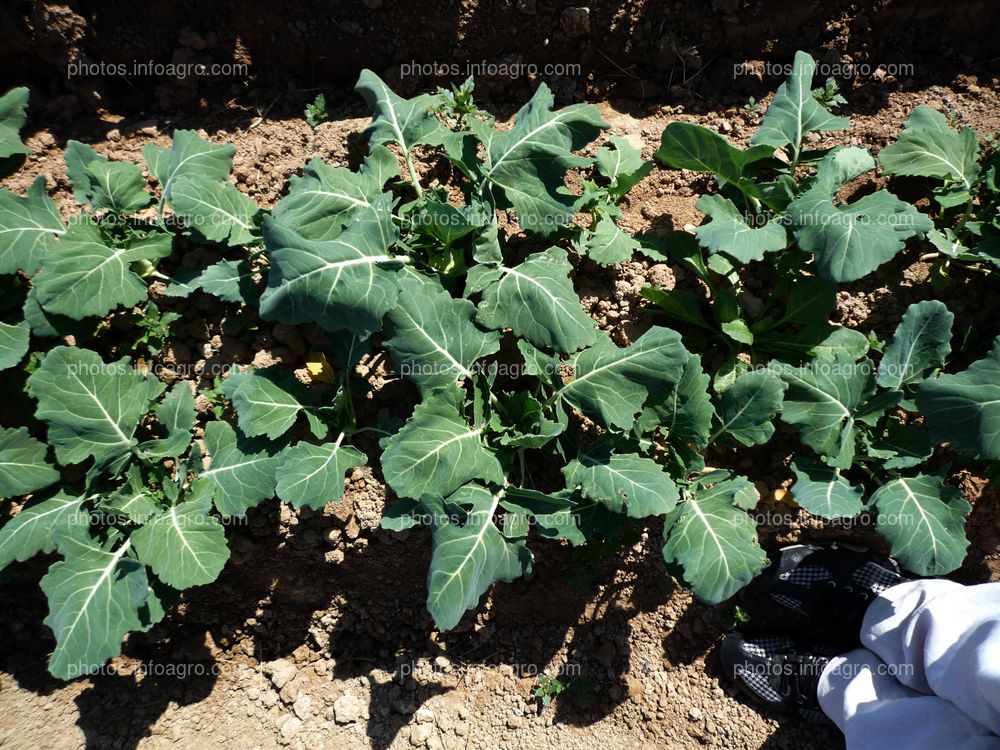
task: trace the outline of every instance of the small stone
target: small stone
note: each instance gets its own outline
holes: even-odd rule
[[[433,734],[434,730],[433,725],[429,724],[418,724],[412,727],[410,734],[410,741],[414,746],[419,747],[425,745]]]
[[[560,21],[564,33],[571,38],[583,36],[590,32],[590,9],[586,7],[568,7],[563,10]]]
[[[310,696],[301,693],[296,699],[293,705],[293,711],[298,718],[305,720],[312,714],[312,700]]]
[[[334,702],[334,713],[335,721],[339,724],[350,724],[361,720],[367,717],[367,708],[365,703],[355,695],[348,693],[343,696]]]
[[[415,713],[415,719],[417,723],[430,723],[434,721],[434,714],[432,710],[426,707],[420,707]]]
[[[324,539],[329,546],[336,547],[339,543],[342,533],[340,529],[336,528],[330,528],[324,532]]]
[[[120,141],[122,136],[121,132],[117,127],[108,131],[106,135],[106,139],[110,141],[115,142]]]
[[[297,672],[296,667],[285,659],[278,659],[265,665],[265,671],[270,673],[272,683],[280,690],[290,681],[294,678]]]
[[[691,707],[688,713],[689,719],[692,721],[698,721],[702,720],[703,716],[702,710],[696,707]]]
[[[515,729],[522,727],[524,725],[524,721],[523,717],[512,715],[507,718],[506,724],[508,728]]]
[[[290,705],[294,703],[298,698],[300,687],[296,680],[292,680],[285,685],[280,691],[279,696],[284,703]]]
[[[288,716],[280,727],[280,731],[283,738],[290,739],[296,735],[299,731],[301,729],[302,723],[300,719],[294,716]]]
[[[599,662],[606,668],[612,668],[616,654],[615,645],[610,641],[604,641],[598,649],[596,655]]]

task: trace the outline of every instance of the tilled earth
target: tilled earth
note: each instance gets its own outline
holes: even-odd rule
[[[7,748],[319,748],[645,748],[838,748],[843,742],[832,729],[763,719],[720,681],[712,651],[733,621],[733,604],[713,608],[694,601],[664,570],[656,524],[638,530],[631,546],[599,560],[544,541],[533,545],[537,566],[529,578],[495,588],[484,605],[451,633],[437,634],[423,606],[429,547],[427,532],[392,533],[377,528],[388,495],[379,475],[368,468],[355,470],[344,498],[321,513],[266,504],[229,532],[233,558],[218,582],[189,592],[180,606],[149,634],[133,637],[103,674],[66,685],[47,677],[44,664],[53,643],[41,634],[46,605],[36,586],[47,560],[20,565],[0,589],[4,617],[0,627],[0,747]],[[73,205],[61,155],[67,138],[83,140],[112,158],[141,161],[140,148],[152,138],[165,145],[173,127],[206,127],[205,136],[237,144],[234,174],[239,187],[264,206],[274,205],[290,177],[315,155],[335,164],[357,164],[365,118],[355,109],[313,131],[299,118],[271,119],[241,111],[201,118],[133,122],[111,116],[82,122],[72,131],[30,133],[31,158],[3,187],[21,192],[38,173],[48,175],[52,196]],[[197,296],[192,303],[163,299],[160,306],[185,315],[159,361],[166,379],[189,378],[215,364],[275,364],[301,371],[316,330],[263,323],[230,325],[233,309]],[[940,296],[956,314],[956,326],[996,333],[1000,299],[978,275],[960,276],[949,290],[931,286],[918,247],[840,293],[836,317],[845,325],[889,336],[908,304]],[[852,128],[829,142],[884,147],[919,102],[952,111],[983,134],[997,132],[1000,118],[995,82],[969,78],[947,88],[860,90],[851,95]],[[575,280],[590,314],[623,345],[654,322],[638,293],[645,283],[670,288],[692,283],[679,267],[639,259],[610,270],[583,263]],[[798,539],[853,538],[879,544],[870,526],[834,527],[773,501],[773,490],[789,483],[788,452],[770,447],[710,458],[757,481],[769,514],[761,535],[766,547]],[[624,135],[651,154],[666,123],[677,118],[700,122],[741,143],[754,131],[760,116],[730,101],[707,112],[703,101],[663,108],[618,102],[598,104],[614,135]],[[625,227],[663,232],[701,222],[693,204],[707,183],[698,175],[659,168],[626,199]],[[973,545],[959,581],[1000,580],[1000,501],[978,472],[955,461],[950,476],[976,506],[967,525]],[[369,407],[413,395],[378,362],[368,361],[359,370],[377,387]],[[560,675],[569,690],[547,707],[530,694],[539,674]],[[741,599],[757,627],[775,622]],[[103,353],[128,354],[109,332]]]

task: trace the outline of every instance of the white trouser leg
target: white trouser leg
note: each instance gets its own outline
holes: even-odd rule
[[[1000,739],[944,699],[918,692],[901,684],[891,673],[893,669],[868,650],[862,648],[834,658],[822,673],[818,694],[821,708],[837,725],[845,735],[847,750],[1000,750]]]
[[[1000,583],[966,586],[943,580],[925,580],[905,583],[888,589],[873,601],[865,615],[861,633],[862,644],[895,669],[896,676],[904,685],[923,693],[934,694],[949,701],[967,715],[1000,736]]]

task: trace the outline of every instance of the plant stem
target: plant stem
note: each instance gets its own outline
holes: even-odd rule
[[[408,149],[405,155],[406,166],[410,176],[410,181],[414,188],[418,197],[418,198],[423,196],[423,190],[419,182],[419,177],[416,171],[412,157],[412,155]]]

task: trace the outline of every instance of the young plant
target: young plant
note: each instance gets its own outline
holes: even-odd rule
[[[541,701],[542,706],[548,707],[550,703],[567,689],[567,685],[557,677],[552,677],[545,674],[540,674],[537,678],[535,684],[532,689],[532,696]]]
[[[926,105],[920,105],[911,114],[897,140],[879,153],[879,161],[884,171],[890,175],[923,178],[933,186],[931,193],[938,207],[933,228],[927,236],[940,255],[934,260],[938,278],[946,277],[953,261],[990,268],[1000,264],[1000,184],[998,178],[1000,154],[990,140],[982,150],[973,128],[953,126],[945,115]]]
[[[324,93],[319,93],[311,103],[307,104],[304,113],[304,117],[307,123],[310,127],[315,128],[319,125],[330,120],[330,115],[326,107],[326,101]]]

